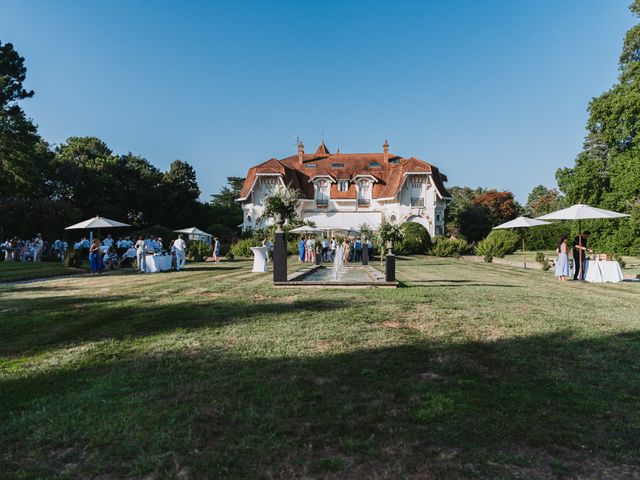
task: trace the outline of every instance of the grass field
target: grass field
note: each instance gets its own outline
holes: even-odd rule
[[[6,262],[2,261],[0,264],[0,282],[12,281],[29,280],[35,278],[43,278],[78,273],[78,269],[70,269],[60,262],[40,262],[36,263],[30,262]]]
[[[251,274],[249,261],[194,266],[182,273],[65,278],[20,285],[0,284],[0,470],[2,478],[198,479],[242,478],[639,478],[640,466],[640,284],[595,285],[576,283],[558,284],[549,273],[452,259],[418,258],[398,262],[398,277],[403,287],[392,290],[276,290],[270,284],[270,274]]]

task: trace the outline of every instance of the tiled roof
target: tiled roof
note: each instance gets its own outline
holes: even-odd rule
[[[437,167],[417,158],[404,158],[390,154],[378,153],[330,154],[323,141],[314,154],[303,154],[301,164],[298,154],[278,160],[272,159],[249,169],[239,200],[247,198],[258,174],[282,174],[285,183],[301,191],[303,197],[310,199],[314,198],[314,190],[311,179],[319,174],[330,175],[336,179],[352,179],[357,175],[368,174],[373,176],[379,181],[373,185],[372,198],[392,198],[399,192],[407,173],[416,172],[431,173],[434,184],[440,195],[445,198],[452,197],[443,185],[447,177],[440,173]],[[351,182],[347,192],[339,192],[337,183],[331,185],[330,197],[334,199],[356,199],[355,186]],[[333,168],[337,164],[344,164],[342,168]]]

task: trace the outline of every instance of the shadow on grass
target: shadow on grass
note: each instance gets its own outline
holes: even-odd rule
[[[303,477],[391,478],[538,477],[550,478],[570,474],[589,477],[632,478],[640,466],[640,407],[637,401],[640,389],[636,367],[640,352],[640,334],[628,334],[582,340],[567,334],[540,335],[493,342],[442,343],[429,342],[349,352],[286,358],[257,358],[216,347],[119,358],[105,356],[101,362],[3,381],[0,414],[5,426],[0,429],[0,439],[7,449],[3,459],[5,472],[24,471],[36,475],[48,468],[58,472],[70,459],[47,454],[48,449],[76,451],[82,444],[83,455],[75,457],[77,477],[105,473],[123,476],[152,472],[157,476],[176,475],[185,465],[194,478]]]

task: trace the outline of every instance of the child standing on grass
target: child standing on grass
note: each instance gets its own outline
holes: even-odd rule
[[[558,255],[558,258],[556,264],[555,276],[559,277],[559,281],[566,281],[566,279],[569,275],[569,263],[567,247],[567,235],[562,235],[558,243],[556,251]]]

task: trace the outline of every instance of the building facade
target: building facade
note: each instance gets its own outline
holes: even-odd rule
[[[451,196],[444,186],[447,179],[435,166],[413,157],[405,158],[390,153],[386,140],[382,152],[360,154],[330,153],[323,141],[313,154],[305,153],[303,144],[299,142],[297,154],[280,160],[273,158],[249,169],[238,201],[242,204],[244,218],[241,226],[245,231],[268,226],[271,220],[263,217],[264,199],[277,189],[288,185],[301,192],[299,218],[314,222],[317,228],[329,230],[350,229],[356,230],[364,223],[374,230],[384,221],[394,223],[417,222],[426,227],[432,237],[444,234],[444,213]]]

